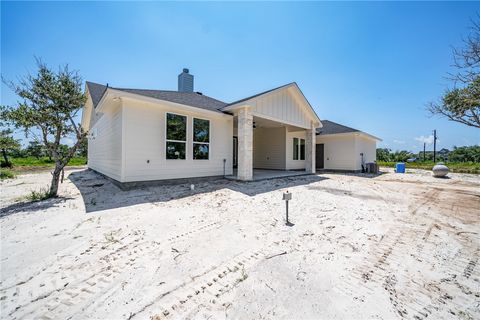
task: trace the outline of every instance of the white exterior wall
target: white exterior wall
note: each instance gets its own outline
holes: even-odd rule
[[[214,176],[220,176],[224,174],[223,158],[227,160],[225,165],[226,175],[232,174],[233,124],[233,117],[228,118],[220,114],[198,111],[167,103],[152,103],[123,98],[124,124],[124,182]],[[187,116],[187,133],[186,160],[166,160],[166,116],[167,112],[183,115]],[[210,137],[209,160],[193,160],[193,117],[210,120]]]
[[[306,164],[306,160],[293,160],[293,138],[305,139],[306,141],[306,132],[304,131],[297,131],[293,132],[287,132],[286,135],[286,170],[290,170],[305,169]]]
[[[324,143],[324,169],[336,170],[361,171],[361,158],[360,153],[364,153],[364,159],[365,163],[376,161],[376,140],[357,133],[351,134],[340,134],[324,136],[316,136],[316,143],[319,144]]]
[[[335,170],[349,170],[347,171],[359,170],[356,166],[356,158],[355,135],[332,135],[330,136],[316,136],[316,143],[319,144],[324,143],[324,169]]]
[[[287,90],[282,90],[256,98],[248,102],[252,109],[253,115],[280,122],[308,129],[310,128],[311,118],[304,109],[304,107],[296,96],[294,89],[290,88]]]
[[[99,117],[94,115],[95,121],[90,129],[88,144],[88,167],[108,176],[116,180],[121,181],[122,171],[122,109],[120,105]]]
[[[362,153],[364,154],[364,162],[367,163],[376,161],[376,140],[371,138],[368,138],[363,135],[359,135],[357,136],[356,137],[356,154],[359,155]],[[361,156],[358,156],[356,163],[357,170],[361,170]]]
[[[274,169],[285,170],[286,164],[286,127],[277,127],[275,128],[258,128],[253,130],[254,134],[253,141],[253,167],[260,169]]]

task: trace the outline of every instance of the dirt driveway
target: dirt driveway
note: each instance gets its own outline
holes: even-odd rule
[[[32,204],[15,203],[18,197],[48,184],[49,173],[31,174],[0,183],[1,271],[0,295],[1,317],[5,319],[37,318],[46,319],[175,319],[179,318],[308,319],[480,319],[480,273],[478,263],[480,252],[480,177],[471,175],[452,174],[450,179],[434,179],[428,172],[416,171],[403,175],[388,173],[373,177],[357,175],[325,174],[248,183],[219,180],[197,184],[193,192],[188,185],[146,187],[124,192],[90,170],[70,171],[67,181],[61,186],[62,197]],[[285,226],[282,194],[286,189],[294,194],[289,208],[293,227]]]

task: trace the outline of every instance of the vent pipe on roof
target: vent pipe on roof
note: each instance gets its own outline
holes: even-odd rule
[[[178,91],[181,92],[193,92],[194,86],[194,79],[193,75],[189,74],[189,69],[185,68],[184,68],[182,73],[178,75]]]

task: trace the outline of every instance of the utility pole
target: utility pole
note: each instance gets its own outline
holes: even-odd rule
[[[436,162],[436,141],[437,139],[436,130],[437,129],[433,130],[434,139],[433,144],[434,142],[433,158],[434,165]]]
[[[426,157],[426,142],[424,142],[423,155],[423,160],[425,163]]]

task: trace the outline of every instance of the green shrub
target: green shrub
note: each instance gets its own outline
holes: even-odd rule
[[[32,192],[28,195],[26,197],[27,200],[32,202],[45,200],[51,198],[52,196],[49,191],[49,188],[42,188],[38,191],[30,191]]]
[[[8,179],[12,179],[16,177],[16,175],[12,170],[6,169],[0,169],[0,180]]]

